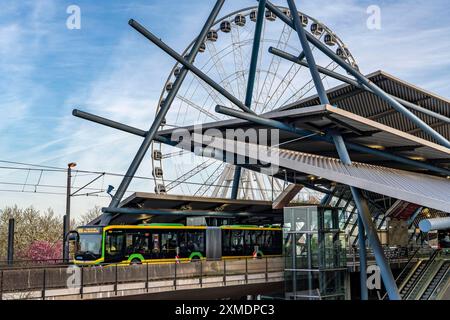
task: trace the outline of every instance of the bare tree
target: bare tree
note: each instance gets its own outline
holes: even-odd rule
[[[63,221],[62,216],[57,216],[51,208],[42,213],[31,206],[27,208],[23,209],[16,205],[12,207],[7,207],[1,210],[0,211],[0,260],[6,260],[8,225],[9,218],[15,218],[15,236],[14,238],[15,256],[19,257],[26,252],[32,243],[36,241],[45,241],[52,245],[62,241],[62,237]]]
[[[102,206],[95,206],[95,207],[89,210],[83,215],[78,219],[77,224],[79,226],[83,226],[88,224],[97,218],[102,214],[101,207]]]

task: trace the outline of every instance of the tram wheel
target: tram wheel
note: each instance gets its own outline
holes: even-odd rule
[[[132,259],[130,264],[133,265],[142,264],[142,261],[140,259],[136,258]]]

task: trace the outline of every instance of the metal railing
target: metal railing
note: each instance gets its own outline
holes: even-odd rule
[[[405,259],[413,259],[414,257],[420,249],[424,249],[421,247],[395,247],[383,246],[383,250],[387,260],[389,264],[394,263],[403,263]],[[347,261],[353,263],[354,271],[356,271],[356,266],[359,261],[359,247],[351,247],[347,256]],[[375,260],[375,256],[371,248],[366,248],[366,254],[367,260],[370,261]]]
[[[159,289],[165,286],[167,290],[177,290],[188,285],[194,285],[199,288],[212,285],[225,286],[229,283],[249,284],[256,281],[260,283],[271,282],[274,273],[282,273],[284,269],[284,260],[280,257],[255,258],[220,260],[213,261],[203,260],[181,263],[149,263],[130,265],[114,264],[95,266],[65,266],[57,265],[41,267],[34,266],[25,268],[17,267],[0,270],[0,300],[7,299],[44,299],[76,295],[81,299],[85,298],[87,291],[92,295],[98,293],[108,287],[110,294],[116,296],[119,292],[125,292],[133,289],[127,289],[127,284],[140,284],[141,293],[149,293],[153,287],[153,283],[157,283]],[[77,281],[73,282],[75,275]],[[59,291],[56,295],[55,290]]]
[[[10,268],[17,267],[36,266],[57,265],[67,265],[71,264],[73,260],[71,259],[44,259],[40,260],[13,260],[12,263],[6,260],[0,260],[0,269]]]

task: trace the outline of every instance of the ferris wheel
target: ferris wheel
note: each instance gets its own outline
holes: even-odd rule
[[[258,114],[269,112],[317,93],[308,68],[268,53],[269,46],[300,55],[301,47],[294,30],[280,20],[270,11],[266,9],[261,38],[251,109]],[[257,7],[249,7],[226,15],[215,22],[202,45],[194,62],[195,66],[213,79],[242,102],[245,98],[246,87],[257,15]],[[151,148],[152,162],[152,170],[155,186],[155,193],[162,193],[225,198],[230,196],[234,176],[235,166],[210,158],[201,156],[164,144],[154,141]],[[193,74],[189,72],[160,128],[162,130],[227,120],[227,116],[214,112],[215,105],[234,106]],[[287,182],[264,174],[242,169],[238,195],[238,199],[272,200],[287,187]],[[355,59],[343,41],[327,26],[311,16],[298,12],[302,24],[315,37],[334,49],[337,55],[354,67],[358,68]],[[180,73],[182,67],[178,62],[172,69],[161,92],[156,114],[164,103],[165,98],[172,88],[173,83]],[[298,196],[300,201],[318,201],[320,194],[308,189],[303,189]],[[316,55],[317,64],[334,71],[339,66],[326,56]],[[325,75],[321,75],[325,88],[330,88],[337,83]],[[292,14],[288,8],[279,7],[288,17]],[[189,52],[195,40],[184,50],[183,57]]]

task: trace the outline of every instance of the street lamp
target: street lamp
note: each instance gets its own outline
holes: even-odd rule
[[[69,245],[68,234],[70,230],[70,208],[71,186],[71,172],[72,168],[76,167],[76,163],[72,162],[68,164],[67,175],[67,183],[66,204],[66,214],[64,218],[64,222],[63,231],[64,235],[63,240],[63,257],[64,261],[68,261],[69,259]]]

